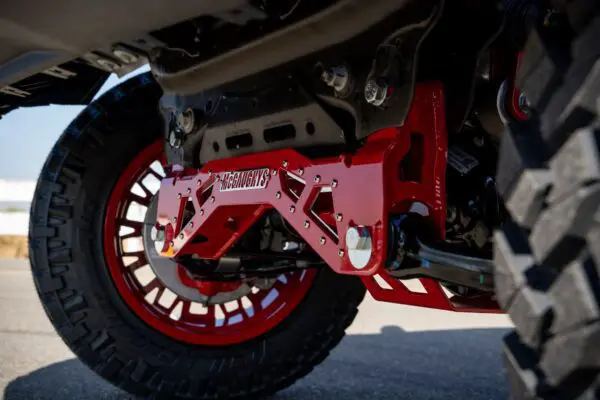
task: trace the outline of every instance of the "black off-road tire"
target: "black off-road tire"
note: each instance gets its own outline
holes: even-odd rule
[[[319,272],[308,294],[286,320],[264,335],[240,344],[223,347],[198,346],[176,341],[150,328],[129,309],[118,293],[109,273],[104,256],[102,234],[105,207],[113,186],[120,174],[137,153],[162,136],[162,122],[156,108],[161,93],[159,87],[148,73],[121,84],[87,107],[66,130],[52,151],[43,168],[32,206],[29,238],[31,265],[36,286],[44,308],[63,340],[82,361],[109,382],[133,394],[156,398],[205,399],[257,398],[271,394],[292,384],[322,362],[343,337],[346,329],[353,320],[366,291],[359,279],[335,274],[326,268]]]
[[[563,14],[554,15],[532,33],[527,43],[517,83],[527,96],[536,114],[530,122],[509,125],[502,144],[497,181],[512,220],[495,233],[496,291],[499,302],[512,318],[516,329],[504,339],[504,352],[513,399],[600,399],[600,87],[600,19],[597,1],[587,1],[561,1],[557,6]]]

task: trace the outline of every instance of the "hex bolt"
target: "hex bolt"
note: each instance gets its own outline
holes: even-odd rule
[[[194,111],[189,108],[184,111],[177,114],[176,120],[176,124],[179,129],[186,134],[191,133],[194,129],[195,122]]]
[[[182,143],[181,137],[180,139],[175,131],[171,131],[169,135],[169,145],[173,148],[177,149],[181,147]]]
[[[286,160],[285,159],[282,163],[283,168],[284,167],[287,167],[288,165],[288,161]]]
[[[180,193],[177,194],[177,199],[181,199],[182,198],[182,194]]]
[[[282,195],[280,191],[278,191],[275,196],[278,200],[279,199],[283,196]]]
[[[219,175],[215,175],[215,179],[218,183],[220,180],[221,179]]]
[[[345,91],[349,88],[350,82],[350,73],[346,67],[342,65],[343,66],[335,66],[327,69],[322,72],[321,78],[327,85],[333,88],[336,92],[340,92]]]
[[[200,187],[202,183],[201,179],[200,181],[199,179],[196,184],[198,188],[199,187]]]
[[[531,106],[525,94],[521,93],[518,98],[518,106],[521,111],[528,116],[531,116],[532,111]]]
[[[177,221],[177,217],[173,217],[173,222],[176,223]]]
[[[339,257],[343,257],[345,253],[343,249],[339,249],[338,254]]]
[[[184,239],[184,235],[182,232],[179,236],[180,239]]]
[[[187,193],[188,195],[191,194],[192,191],[191,188],[187,188]]]
[[[206,213],[205,212],[202,208],[200,211],[200,215],[202,216]]]
[[[215,202],[215,197],[213,196],[210,197],[210,202],[213,203]]]
[[[304,226],[305,228],[309,228],[310,226],[310,221],[307,220],[304,222]]]
[[[320,244],[323,245],[326,243],[326,239],[325,237],[321,237],[320,240]]]
[[[208,175],[211,176],[212,175],[212,171],[210,168],[208,171]]]
[[[304,171],[304,170],[303,168],[299,168],[297,172],[298,172],[299,175],[303,175]]]
[[[170,246],[173,247],[174,247],[175,244],[174,241],[170,241]]]
[[[336,214],[336,218],[335,216],[336,221],[341,222],[343,219],[343,215],[340,213]]]
[[[273,176],[277,175],[277,170],[275,169],[272,170],[272,174]]]
[[[296,209],[295,206],[291,205],[293,206],[290,206],[289,211],[292,213],[294,213]]]
[[[381,106],[386,100],[388,96],[389,87],[383,80],[379,79],[371,79],[366,83],[364,91],[365,100],[370,104],[376,106]]]
[[[334,179],[331,184],[331,186],[332,188],[336,188],[338,185],[338,181]]]
[[[320,175],[316,175],[314,178],[314,182],[317,183],[318,183],[322,180],[321,179]]]
[[[189,223],[189,227],[193,229],[194,228],[194,224],[195,223],[191,222]]]

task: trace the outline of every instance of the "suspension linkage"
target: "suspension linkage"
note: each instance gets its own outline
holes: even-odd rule
[[[491,293],[494,289],[493,276],[493,262],[492,258],[477,257],[444,250],[442,244],[430,243],[426,244],[423,240],[403,229],[402,224],[392,220],[390,229],[393,237],[390,255],[390,260],[387,265],[389,273],[396,278],[406,279],[413,278],[430,278],[448,283],[467,287]]]

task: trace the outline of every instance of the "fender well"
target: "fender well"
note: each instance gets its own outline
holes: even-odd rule
[[[111,73],[97,68],[80,59],[76,59],[39,73],[35,74],[13,84],[0,89],[0,117],[16,108],[38,106],[51,104],[74,105],[83,105],[89,103],[107,79]]]

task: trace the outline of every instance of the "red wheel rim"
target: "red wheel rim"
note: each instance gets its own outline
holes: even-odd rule
[[[239,343],[259,336],[271,330],[287,317],[300,303],[313,283],[316,273],[315,269],[287,273],[280,276],[271,288],[264,290],[254,288],[249,294],[225,304],[204,306],[178,296],[169,290],[153,273],[142,246],[143,216],[139,215],[150,202],[163,175],[159,160],[163,160],[163,141],[158,141],[145,149],[129,164],[118,180],[110,196],[106,211],[104,229],[104,247],[106,260],[111,276],[120,295],[132,311],[147,324],[158,331],[174,339],[194,344],[218,346]]]

